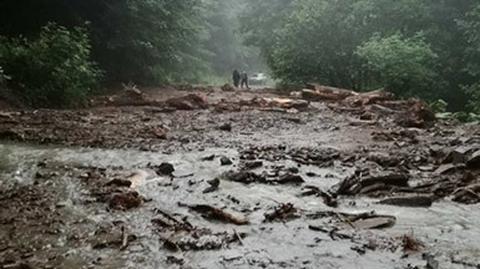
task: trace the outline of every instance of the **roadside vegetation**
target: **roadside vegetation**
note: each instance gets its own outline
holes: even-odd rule
[[[251,1],[243,18],[243,30],[248,42],[261,48],[262,54],[266,59],[274,77],[286,84],[300,84],[313,81],[323,84],[362,91],[383,88],[393,92],[402,97],[419,97],[431,102],[441,99],[448,103],[448,110],[455,111],[479,112],[480,52],[480,6],[478,1],[470,0],[427,1],[423,0],[349,0],[341,1],[319,0],[268,0],[266,1]]]
[[[87,96],[100,87],[130,83],[141,85],[153,85],[177,83],[210,83],[228,80],[233,69],[245,70],[250,73],[269,71],[272,78],[284,85],[300,85],[311,82],[362,91],[384,88],[403,98],[418,97],[432,103],[441,100],[446,103],[448,111],[471,113],[480,113],[480,6],[476,0],[427,1],[423,0],[347,0],[343,1],[321,0],[254,0],[240,1],[196,0],[174,1],[109,0],[63,1],[30,0],[26,2],[8,0],[0,2],[0,82],[10,91],[1,95],[15,95],[28,105],[36,107],[69,107],[83,104]]]
[[[184,0],[180,1],[160,0],[151,1],[135,0],[103,0],[71,1],[29,0],[21,2],[10,0],[0,2],[0,53],[1,79],[11,90],[7,93],[3,90],[2,95],[14,95],[30,106],[37,107],[68,107],[82,105],[86,97],[100,87],[107,87],[124,83],[132,83],[140,85],[154,85],[176,83],[207,83],[229,77],[233,68],[253,70],[258,69],[261,64],[258,48],[244,46],[240,37],[238,15],[244,5],[233,1],[201,0]]]

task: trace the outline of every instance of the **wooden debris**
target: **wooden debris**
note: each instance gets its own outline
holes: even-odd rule
[[[236,216],[230,213],[226,212],[221,209],[209,205],[201,204],[188,205],[182,204],[178,204],[181,206],[186,206],[191,210],[201,214],[205,219],[210,219],[217,220],[222,222],[231,223],[237,225],[245,225],[249,223],[248,219],[242,216]]]
[[[416,239],[413,235],[408,235],[406,234],[401,237],[402,243],[402,248],[404,253],[413,253],[421,251],[425,248],[425,245],[420,241]]]
[[[209,105],[207,100],[205,96],[198,94],[189,94],[184,96],[171,98],[166,101],[165,103],[169,106],[179,110],[185,110],[204,109],[208,108]]]
[[[321,190],[318,187],[314,186],[306,186],[304,187],[305,191],[302,194],[302,196],[307,196],[314,195],[318,197],[322,197],[325,204],[330,207],[336,207],[338,206],[338,202],[336,198],[335,198],[330,194]]]
[[[373,192],[380,190],[384,190],[391,189],[397,187],[408,187],[409,176],[405,174],[399,173],[387,173],[385,174],[376,176],[372,176],[360,177],[357,175],[347,178],[341,182],[338,186],[337,190],[332,192],[341,195],[355,195],[360,193],[365,194]]]
[[[114,179],[110,181],[105,185],[108,186],[126,187],[128,188],[131,187],[132,183],[130,180],[122,179]]]
[[[413,196],[407,196],[393,197],[384,199],[379,202],[381,204],[392,205],[406,207],[429,207],[432,205],[433,201],[433,197],[431,196],[420,196],[417,195]]]
[[[273,212],[264,214],[265,218],[264,222],[283,221],[291,220],[292,219],[299,218],[300,216],[297,208],[295,208],[293,204],[289,203],[285,204],[282,204],[275,208],[274,208]]]

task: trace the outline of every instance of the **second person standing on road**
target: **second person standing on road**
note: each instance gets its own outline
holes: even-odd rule
[[[245,85],[246,89],[250,89],[249,86],[248,79],[248,75],[245,70],[241,74],[241,88],[243,89]]]

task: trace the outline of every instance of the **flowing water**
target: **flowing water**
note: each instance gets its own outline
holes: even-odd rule
[[[233,168],[220,165],[218,161],[201,161],[202,157],[214,154],[227,156],[237,163],[239,158],[237,150],[222,148],[209,148],[202,151],[173,153],[169,155],[131,150],[106,150],[79,148],[45,147],[17,144],[1,144],[0,148],[1,190],[13,190],[19,186],[37,184],[34,179],[40,162],[58,163],[71,167],[89,166],[120,169],[135,174],[133,187],[142,195],[151,200],[140,207],[125,212],[107,210],[105,204],[85,204],[89,192],[80,181],[67,173],[50,182],[45,183],[61,205],[61,210],[64,223],[59,226],[60,233],[48,235],[39,235],[34,227],[26,228],[21,238],[10,238],[8,234],[14,229],[7,224],[0,224],[0,238],[16,246],[40,245],[26,260],[45,264],[43,255],[54,255],[61,256],[51,268],[338,268],[425,268],[426,262],[421,253],[430,253],[439,264],[439,268],[480,268],[480,211],[478,205],[463,205],[445,201],[438,202],[429,208],[412,208],[378,205],[374,199],[357,198],[341,200],[338,211],[351,213],[372,211],[397,217],[397,222],[393,228],[382,230],[357,231],[358,240],[332,240],[328,234],[309,230],[307,225],[327,225],[324,220],[314,220],[303,217],[283,223],[263,223],[264,213],[281,203],[292,203],[304,213],[332,210],[323,204],[322,199],[314,197],[301,197],[299,186],[252,184],[248,185],[222,180],[218,191],[206,194],[202,192],[208,185],[205,180],[210,180]],[[190,223],[217,231],[247,233],[241,244],[232,244],[219,250],[203,251],[170,252],[164,248],[151,223],[156,208],[180,216],[187,216]],[[95,231],[102,227],[112,229],[114,222],[126,223],[129,232],[138,236],[124,251],[115,248],[93,249],[88,240],[95,239]],[[183,207],[178,206],[179,202],[191,204],[207,204],[246,214],[250,221],[250,225],[240,226],[209,221]],[[336,164],[333,168],[325,169],[312,166],[301,166],[300,173],[308,183],[326,190],[351,172],[349,168]],[[400,249],[390,250],[387,245],[397,243],[404,234],[410,235],[424,243],[425,247],[421,252],[407,255]],[[157,164],[167,161],[175,166],[174,179],[158,176],[146,167],[151,163]],[[74,244],[69,242],[69,235],[73,229],[84,236],[85,240]],[[373,241],[377,242],[376,250],[367,250],[363,253],[353,250]],[[169,255],[183,260],[183,265],[168,263]],[[286,167],[296,165],[289,161],[280,161]],[[2,216],[8,215],[9,208],[2,207]],[[306,172],[315,172],[316,177],[307,177]],[[0,250],[0,259],[9,250]],[[263,166],[274,165],[267,162]]]

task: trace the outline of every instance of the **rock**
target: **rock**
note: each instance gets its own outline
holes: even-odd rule
[[[112,186],[123,187],[127,187],[127,188],[131,187],[132,183],[130,180],[120,179],[114,179],[112,180],[105,185],[108,186]]]
[[[377,163],[382,166],[387,167],[393,167],[398,165],[401,161],[397,156],[393,156],[386,153],[374,152],[368,155],[367,159],[370,161]]]
[[[21,262],[22,263],[7,264],[3,265],[2,268],[3,269],[33,269],[33,267],[28,264]]]
[[[0,131],[0,140],[9,140],[20,141],[24,140],[24,136],[12,130],[3,130],[5,131]]]
[[[127,210],[138,207],[143,203],[143,198],[135,191],[131,192],[115,194],[114,194],[109,201],[108,204],[110,208],[118,210]]]
[[[131,182],[131,188],[135,188],[139,186],[145,182],[149,175],[149,173],[145,171],[141,170],[138,170],[134,172],[126,179]]]
[[[231,123],[225,123],[221,125],[217,128],[220,130],[230,132],[232,131],[232,127]]]
[[[242,168],[247,170],[251,170],[259,168],[263,166],[263,162],[261,161],[250,161],[252,162],[247,162],[243,163]]]
[[[405,174],[399,173],[387,173],[382,175],[374,176],[370,176],[359,178],[359,175],[354,175],[345,179],[341,182],[332,188],[331,193],[335,193],[338,195],[355,195],[360,193],[365,194],[377,191],[390,190],[395,187],[408,187],[409,176]]]
[[[480,169],[480,150],[479,150],[475,152],[474,152],[470,158],[468,158],[467,165],[469,168],[474,169]]]
[[[152,134],[153,132],[154,136],[160,139],[167,139],[167,135],[168,131],[166,129],[158,127],[159,128],[153,128],[152,130]]]
[[[448,174],[454,172],[458,169],[462,168],[463,167],[464,169],[464,165],[449,164],[445,164],[438,167],[434,172],[435,175],[443,175]]]
[[[278,184],[301,184],[305,182],[303,178],[301,176],[288,173],[287,174],[280,176],[278,180],[277,181]]]
[[[299,118],[295,117],[288,117],[284,119],[294,123],[299,124],[303,123],[301,122],[303,121]]]
[[[207,181],[207,182],[210,186],[203,191],[203,193],[210,193],[215,191],[218,190],[220,184],[220,180],[217,178],[215,178],[215,179]]]
[[[215,159],[216,155],[212,154],[213,155],[206,156],[201,158],[202,161],[213,161]]]
[[[362,218],[351,223],[357,229],[379,229],[390,228],[394,226],[396,222],[396,218],[392,216],[372,216],[374,217]]]
[[[480,183],[476,184],[473,184],[468,186],[464,188],[457,189],[453,194],[453,196],[452,200],[456,202],[467,204],[475,204],[480,202]]]
[[[408,128],[425,128],[429,126],[436,120],[435,115],[431,110],[427,104],[421,101],[416,99],[411,99],[413,100],[405,101],[408,103],[409,107],[407,111],[399,114],[396,120],[397,124],[403,127]]]
[[[264,177],[260,175],[258,175],[252,172],[242,171],[237,172],[231,171],[228,172],[223,175],[224,179],[236,182],[244,183],[245,184],[249,184],[257,182],[260,182],[265,183],[266,181]]]
[[[461,146],[459,147],[458,147],[451,152],[451,161],[455,164],[463,163],[467,163],[468,161],[468,156],[471,152],[475,150],[476,149],[470,146]]]
[[[440,264],[439,263],[435,258],[433,255],[429,254],[424,254],[422,257],[427,263],[425,268],[428,269],[439,269]]]
[[[379,202],[381,204],[400,206],[409,207],[429,207],[431,206],[433,202],[433,198],[430,196],[407,196],[403,197],[395,197],[384,199]]]
[[[167,256],[166,262],[167,264],[176,265],[180,265],[180,266],[184,264],[185,262],[185,260],[181,258],[178,258],[174,256]]]
[[[220,159],[220,162],[222,166],[226,166],[234,164],[233,163],[228,157],[224,156],[223,155]]]
[[[398,174],[394,173],[392,174],[388,174],[363,178],[360,180],[360,184],[365,187],[379,183],[382,183],[386,185],[398,186],[403,187],[407,187],[409,179],[408,175],[402,174]]]
[[[164,162],[166,163],[163,163],[158,166],[153,166],[149,164],[148,167],[152,169],[159,175],[172,175],[172,174],[175,170],[174,166],[172,164],[168,163]]]
[[[288,170],[287,171],[294,174],[298,174],[299,173],[299,169],[296,167],[290,167],[286,169]],[[308,172],[307,175],[308,177]]]

